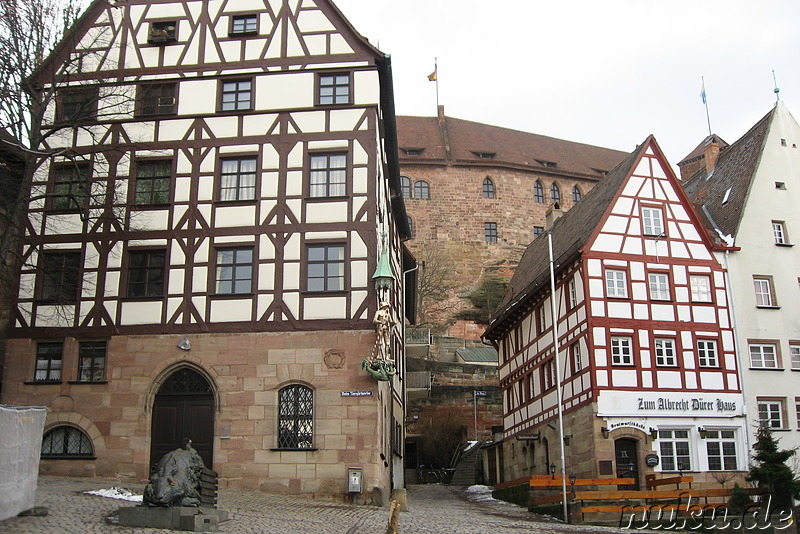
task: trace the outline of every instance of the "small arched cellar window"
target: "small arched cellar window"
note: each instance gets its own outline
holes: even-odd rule
[[[43,437],[41,451],[41,458],[80,459],[93,458],[94,454],[92,442],[90,438],[79,428],[67,425],[61,425],[48,430]]]

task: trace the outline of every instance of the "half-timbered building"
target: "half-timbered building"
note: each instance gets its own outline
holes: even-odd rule
[[[94,1],[40,72],[57,73],[57,97],[48,113],[52,123],[66,125],[47,141],[47,150],[62,149],[38,170],[22,244],[25,261],[4,378],[3,403],[48,406],[42,458],[43,473],[146,478],[155,461],[188,438],[225,485],[272,491],[334,495],[362,492],[356,501],[371,502],[402,486],[403,356],[403,275],[412,260],[401,245],[409,235],[399,185],[390,61],[354,30],[329,0],[130,0],[123,2]]]
[[[800,178],[800,127],[783,102],[778,100],[774,108],[733,144],[714,150],[712,139],[703,152],[702,165],[685,176],[684,188],[705,216],[708,228],[719,241],[730,245],[730,251],[720,256],[730,273],[734,317],[742,367],[743,390],[746,396],[750,443],[755,443],[755,433],[759,425],[768,425],[784,450],[800,447],[800,390],[798,386],[800,367],[800,301],[796,297],[800,259],[800,251],[795,246],[800,228],[800,217],[798,213]]]
[[[601,181],[575,207],[555,221],[545,237],[536,240],[527,248],[504,299],[484,335],[500,352],[500,381],[504,396],[504,430],[502,447],[495,447],[505,480],[563,471],[582,477],[616,476],[633,477],[643,484],[645,474],[656,472],[704,472],[744,470],[747,462],[743,408],[724,269],[715,258],[713,243],[652,135]],[[565,463],[560,458],[559,408],[563,416]],[[559,377],[563,394],[559,406]],[[549,247],[552,238],[552,273]]]

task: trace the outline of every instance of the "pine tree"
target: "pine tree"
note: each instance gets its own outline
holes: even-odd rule
[[[772,505],[777,506],[792,506],[794,499],[800,499],[800,483],[791,468],[786,463],[796,452],[796,450],[779,450],[777,441],[773,438],[770,428],[763,426],[758,430],[753,448],[754,453],[753,458],[754,462],[746,479],[748,481],[757,482],[759,487],[767,488],[772,496]]]
[[[736,515],[744,513],[753,502],[748,492],[737,483],[735,483],[728,503],[728,509],[731,514],[736,514]]]

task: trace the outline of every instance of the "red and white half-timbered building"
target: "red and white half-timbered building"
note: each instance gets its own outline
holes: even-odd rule
[[[359,35],[329,0],[95,0],[42,69],[42,84],[59,83],[49,119],[64,126],[43,147],[60,152],[38,170],[21,248],[25,262],[3,378],[3,403],[48,406],[41,467],[47,473],[145,478],[158,458],[188,438],[225,485],[284,492],[345,495],[360,475],[364,503],[402,485],[403,410],[402,277],[412,261],[401,245],[409,234],[399,186],[390,60]],[[378,382],[360,365],[378,349],[373,319],[383,301],[389,302],[387,351],[398,373]],[[378,290],[372,276],[379,264],[390,285]]]
[[[547,234],[533,241],[524,254],[504,300],[484,335],[499,349],[501,386],[504,392],[504,441],[489,454],[502,455],[500,478],[511,480],[561,469],[558,423],[557,364],[562,378],[566,473],[581,477],[633,476],[643,485],[645,473],[740,471],[746,468],[743,405],[727,294],[726,273],[714,256],[714,246],[652,135],[550,228],[554,257],[557,355],[554,346],[550,262]]]

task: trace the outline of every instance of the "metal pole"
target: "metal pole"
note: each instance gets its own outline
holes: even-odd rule
[[[562,492],[562,496],[564,519],[566,523],[570,521],[568,512],[565,456],[563,410],[563,395],[561,369],[559,358],[558,322],[554,268],[552,237],[552,230],[548,234],[549,263],[550,271],[552,326],[554,353],[554,361],[556,368],[557,401],[558,405],[559,438],[561,462]]]
[[[474,416],[474,441],[478,441],[477,417],[477,399],[476,390],[473,390],[473,394]]]

